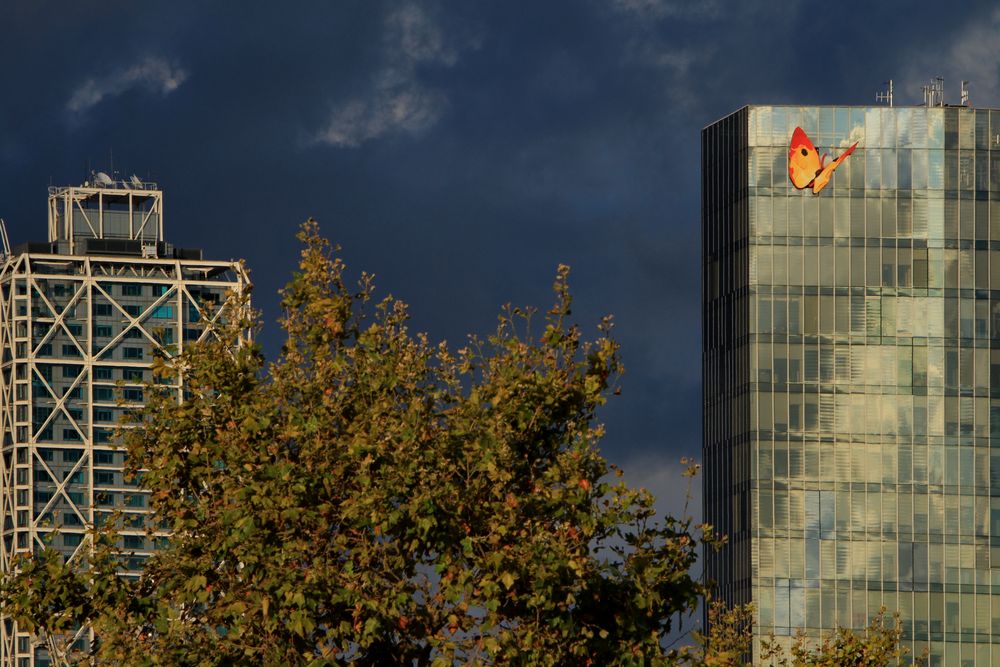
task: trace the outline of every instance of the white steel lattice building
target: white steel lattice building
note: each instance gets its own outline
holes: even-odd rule
[[[250,284],[242,263],[203,261],[200,250],[174,248],[163,239],[163,196],[156,184],[133,181],[118,183],[99,173],[97,183],[49,189],[48,242],[20,244],[3,257],[0,272],[0,429],[2,440],[0,499],[0,568],[6,573],[16,554],[33,552],[46,545],[59,549],[68,559],[77,558],[89,548],[86,529],[114,511],[124,511],[126,519],[122,546],[132,555],[126,569],[135,572],[158,545],[146,537],[142,524],[148,497],[134,482],[122,479],[123,453],[114,447],[114,430],[122,412],[140,406],[155,352],[176,355],[190,342],[209,336],[226,300],[242,293]],[[46,667],[55,661],[33,638],[5,618],[0,627],[0,666]],[[91,638],[81,629],[76,646],[83,649]]]

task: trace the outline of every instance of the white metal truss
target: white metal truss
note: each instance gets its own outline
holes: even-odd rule
[[[77,558],[88,546],[86,529],[117,509],[134,520],[123,532],[123,547],[133,554],[126,567],[134,573],[157,545],[145,537],[143,516],[147,511],[146,493],[122,479],[123,453],[115,449],[112,435],[121,412],[143,404],[143,383],[149,379],[154,349],[171,356],[182,351],[187,343],[210,335],[227,299],[241,296],[250,282],[240,262],[22,252],[7,257],[0,268],[0,520],[0,572],[7,573],[16,554],[32,553],[46,545],[59,549],[67,559]],[[18,630],[10,619],[0,621],[0,666],[41,667],[51,660],[46,651],[36,649],[36,638]],[[76,205],[74,187],[50,197],[50,235],[67,239],[53,224],[53,205]],[[156,211],[157,241],[162,239],[162,199],[148,211]],[[100,238],[105,222],[101,216],[87,223],[96,226],[91,237]],[[82,629],[77,640],[84,643],[93,639]],[[182,395],[179,379],[169,385]],[[132,241],[144,233],[138,228]]]
[[[163,193],[152,183],[137,181],[109,187],[89,183],[82,186],[54,187],[49,188],[48,221],[49,241],[62,240],[68,242],[69,253],[77,252],[77,242],[82,238],[137,240],[154,244],[163,241]]]

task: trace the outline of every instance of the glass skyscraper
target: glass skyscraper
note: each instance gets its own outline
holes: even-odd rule
[[[1000,665],[1000,111],[959,106],[877,107],[748,106],[707,127],[702,134],[704,465],[704,518],[730,537],[722,551],[706,554],[706,569],[726,601],[755,603],[759,637],[772,633],[788,641],[799,628],[815,638],[839,626],[862,628],[882,606],[902,613],[906,642],[918,652],[928,646],[931,665]],[[836,157],[858,142],[819,194],[793,186],[789,172],[790,142],[797,127],[803,129],[820,152]]]

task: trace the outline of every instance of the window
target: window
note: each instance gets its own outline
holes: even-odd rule
[[[142,285],[126,283],[121,284],[121,292],[122,296],[142,296]]]
[[[99,303],[95,303],[93,306],[93,315],[98,316],[107,317],[112,315],[113,310],[111,304]]]
[[[34,493],[34,502],[40,504],[49,502],[52,498],[54,494],[50,491],[36,490]]]
[[[168,319],[174,317],[174,311],[172,306],[162,305],[157,307],[153,310],[152,317],[159,319]]]
[[[101,337],[108,338],[112,336],[112,327],[108,325],[95,325],[94,329],[94,333],[95,337]]]
[[[50,462],[54,461],[54,450],[49,448],[41,448],[37,450],[39,456],[43,461]]]
[[[144,352],[143,348],[135,347],[123,347],[123,359],[143,359]]]
[[[63,365],[62,368],[62,376],[65,378],[75,378],[80,374],[81,367],[76,365]]]
[[[78,441],[81,439],[79,434],[77,430],[73,428],[64,428],[62,434],[64,440],[69,441]]]
[[[94,480],[95,484],[104,485],[115,485],[115,473],[110,471],[102,471],[98,470],[94,472]]]
[[[62,533],[63,545],[69,547],[75,547],[80,545],[82,541],[82,534],[78,533]]]
[[[123,369],[122,373],[123,377],[123,380],[133,382],[142,382],[144,379],[144,372],[140,369]]]
[[[134,327],[126,330],[123,337],[126,339],[135,339],[144,337],[143,336],[142,332],[138,327]]]
[[[52,352],[52,345],[49,343],[45,343],[39,347],[37,355],[42,356],[51,356]]]
[[[109,401],[114,400],[114,395],[113,388],[109,387],[96,386],[94,389],[94,399],[101,401]]]
[[[124,400],[128,401],[132,401],[141,402],[143,399],[143,393],[142,389],[127,388],[123,390],[123,396]]]
[[[114,419],[113,411],[109,409],[94,409],[94,422],[112,422]]]
[[[83,419],[83,410],[79,408],[69,408],[68,412],[71,418],[78,422]]]
[[[134,317],[138,317],[142,311],[142,307],[138,305],[130,304],[128,305],[124,305],[123,308],[130,316]]]
[[[80,356],[79,350],[75,345],[71,344],[64,344],[62,347],[62,355],[65,357],[76,357]]]
[[[108,451],[95,451],[94,453],[95,463],[99,465],[114,465],[114,452]]]
[[[99,443],[106,443],[110,441],[111,437],[111,431],[104,429],[94,429],[94,442]]]
[[[68,483],[73,484],[80,484],[84,483],[85,477],[83,470],[79,470],[73,473],[65,475],[65,479]]]
[[[82,455],[83,451],[79,449],[66,449],[62,451],[62,458],[63,462],[70,462],[74,463],[79,460]]]
[[[124,538],[124,547],[127,549],[145,549],[145,541],[143,536],[131,535],[126,535]]]
[[[83,492],[75,491],[66,493],[70,501],[77,505],[82,505],[84,502],[84,496]]]
[[[169,285],[163,284],[155,284],[151,286],[152,290],[152,294],[155,296],[161,296],[167,293],[169,289]]]
[[[94,375],[94,379],[99,380],[109,380],[113,379],[113,369],[109,367],[95,367],[93,371]]]
[[[142,508],[146,507],[146,496],[139,494],[130,494],[125,497],[127,507],[136,508]]]
[[[82,325],[77,323],[72,323],[66,325],[70,333],[75,336],[82,336]]]
[[[75,513],[71,512],[67,512],[62,514],[62,521],[64,525],[71,526],[83,526],[83,521]]]

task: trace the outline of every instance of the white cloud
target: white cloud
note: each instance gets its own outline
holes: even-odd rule
[[[921,86],[929,83],[932,77],[940,75],[946,79],[946,103],[959,103],[959,80],[970,80],[970,100],[973,105],[994,107],[1000,104],[1000,10],[995,10],[988,16],[975,18],[954,34],[939,48],[928,50],[922,46],[910,55],[908,68],[902,82],[904,86],[897,86],[897,96],[916,103],[921,102]]]
[[[149,57],[126,69],[119,69],[101,77],[89,78],[76,88],[66,105],[68,110],[75,113],[82,113],[98,104],[110,96],[116,96],[134,88],[143,88],[151,92],[166,95],[177,89],[187,78],[187,72],[179,67],[159,57]]]
[[[449,41],[440,26],[421,8],[413,4],[407,4],[387,16],[384,27],[384,64],[373,77],[368,90],[362,95],[335,105],[331,111],[328,126],[315,137],[316,141],[339,147],[356,147],[369,140],[395,133],[419,134],[435,124],[448,107],[448,97],[442,92],[427,86],[419,80],[417,69],[421,66],[432,65],[450,67],[456,65],[461,49]]]

